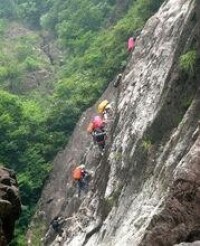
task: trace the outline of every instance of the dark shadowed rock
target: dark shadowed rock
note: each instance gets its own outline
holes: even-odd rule
[[[15,173],[11,170],[1,167],[0,170],[0,219],[1,217],[0,226],[0,244],[1,246],[8,245],[8,244],[11,240],[13,236],[15,221],[18,219],[21,212],[21,204],[19,194],[18,186],[16,178]]]

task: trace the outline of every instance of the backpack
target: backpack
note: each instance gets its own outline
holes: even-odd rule
[[[82,177],[82,170],[80,168],[76,168],[73,172],[73,178],[76,180],[80,180]]]
[[[90,122],[87,128],[87,132],[90,133],[94,132],[93,131],[94,126],[92,122]]]

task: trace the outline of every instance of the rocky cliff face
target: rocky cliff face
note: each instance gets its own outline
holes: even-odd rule
[[[18,219],[21,212],[21,204],[19,194],[18,186],[16,178],[15,173],[11,170],[4,168],[1,167],[0,170],[0,221],[0,245],[2,246],[6,246],[11,240],[13,236],[15,221]]]
[[[56,214],[65,218],[62,237],[54,236],[46,245],[63,245],[74,246],[115,245],[168,246],[177,244],[184,245],[200,240],[200,208],[199,204],[200,194],[199,174],[200,170],[200,146],[199,127],[200,97],[199,82],[200,78],[198,73],[200,49],[199,41],[200,35],[200,3],[196,0],[169,0],[164,3],[160,9],[146,24],[137,40],[135,49],[125,71],[120,85],[116,88],[110,85],[100,100],[105,98],[111,101],[115,112],[110,119],[106,151],[102,157],[93,145],[90,137],[85,133],[86,126],[95,111],[94,107],[85,112],[79,122],[69,144],[64,151],[58,154],[54,164],[54,169],[45,187],[40,201],[38,214],[42,214],[43,222],[47,225]],[[82,162],[86,163],[86,167],[95,173],[87,196],[80,199],[76,198],[71,178],[71,172],[74,165]],[[181,55],[191,49],[196,51],[197,61],[190,72],[181,71],[179,64]],[[33,233],[29,238],[30,246],[34,237]],[[37,224],[32,224],[33,231]],[[179,244],[183,242],[187,244]]]

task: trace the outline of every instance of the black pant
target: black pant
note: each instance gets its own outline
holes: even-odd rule
[[[94,140],[99,146],[99,148],[100,146],[103,150],[105,146],[106,132],[103,130],[95,130],[93,136]]]

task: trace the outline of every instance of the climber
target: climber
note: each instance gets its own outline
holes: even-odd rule
[[[130,37],[128,40],[128,52],[132,52],[134,50],[135,44],[135,40],[137,40],[133,37]]]
[[[89,174],[89,172],[85,169],[85,165],[83,164],[77,167],[73,170],[73,178],[74,180],[77,184],[78,193],[78,197],[82,196],[81,195],[81,191],[84,191],[86,194],[88,190],[88,186],[89,178],[88,180]]]
[[[116,87],[118,86],[122,79],[123,75],[120,73],[119,73],[113,83],[113,86]]]
[[[96,143],[99,147],[101,151],[104,151],[105,143],[106,137],[107,139],[106,133],[104,128],[105,126],[105,120],[100,116],[98,115],[93,118],[93,119],[89,124],[87,128],[87,132],[91,134],[92,134],[94,143]]]
[[[103,100],[100,104],[99,103],[97,107],[97,111],[100,115],[101,113],[105,123],[109,122],[108,121],[108,115],[113,113],[111,112],[113,111],[111,105],[108,100]]]
[[[63,232],[64,232],[62,228],[63,223],[66,221],[65,218],[57,216],[55,216],[50,223],[49,229],[48,229],[47,233],[46,233],[44,238],[42,238],[42,242],[46,245],[49,245],[49,242],[54,239],[56,235],[62,236]]]
[[[52,227],[57,234],[62,235],[63,231],[61,227],[61,226],[65,220],[63,217],[55,216],[57,217],[53,217],[55,218],[50,222],[52,223],[50,223]]]

